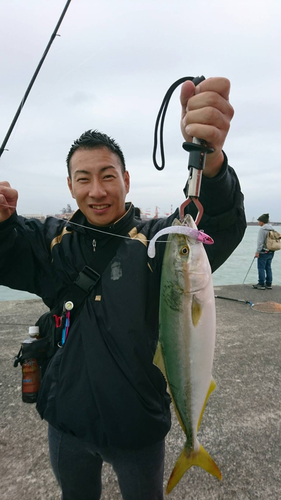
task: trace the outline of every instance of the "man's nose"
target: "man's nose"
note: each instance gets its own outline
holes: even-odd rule
[[[105,196],[106,195],[106,191],[102,183],[97,180],[94,180],[91,184],[89,192],[89,196],[96,199],[99,199]]]

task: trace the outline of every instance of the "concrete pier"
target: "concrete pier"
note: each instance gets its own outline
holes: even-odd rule
[[[218,464],[223,476],[223,482],[219,481],[202,470],[194,467],[187,472],[178,485],[167,498],[171,500],[251,499],[276,500],[281,498],[281,408],[280,402],[281,382],[281,313],[260,313],[247,303],[216,299],[217,315],[217,338],[213,374],[218,387],[210,398],[204,414],[198,436],[200,442]],[[13,359],[28,331],[28,326],[33,325],[46,308],[40,300],[0,302],[0,377],[0,438],[1,500],[20,500],[24,499],[45,500],[60,500],[60,493],[49,464],[46,422],[40,420],[34,406],[21,403],[21,368],[13,368]],[[281,286],[265,291],[253,290],[250,285],[214,287],[216,295],[259,303],[269,301],[281,303]],[[184,435],[173,415],[173,425],[166,442],[165,485],[184,443]],[[122,500],[117,481],[111,467],[105,464],[103,471],[103,487],[102,500]]]

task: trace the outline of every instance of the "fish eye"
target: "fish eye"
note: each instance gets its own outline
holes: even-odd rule
[[[189,251],[189,250],[188,246],[183,246],[180,250],[180,254],[183,255],[188,255]]]

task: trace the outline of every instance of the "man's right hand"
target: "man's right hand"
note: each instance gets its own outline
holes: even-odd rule
[[[18,192],[14,189],[12,189],[9,183],[5,181],[1,182],[0,183],[0,222],[4,222],[6,220],[16,211],[16,207],[18,198]]]

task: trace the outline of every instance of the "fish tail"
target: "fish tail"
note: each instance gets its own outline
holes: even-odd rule
[[[199,449],[195,451],[196,450],[190,450],[185,446],[175,465],[168,482],[166,490],[166,494],[169,494],[172,490],[177,484],[188,469],[193,466],[197,466],[200,467],[209,473],[222,480],[222,475],[217,465],[211,457],[203,447],[199,444]]]

